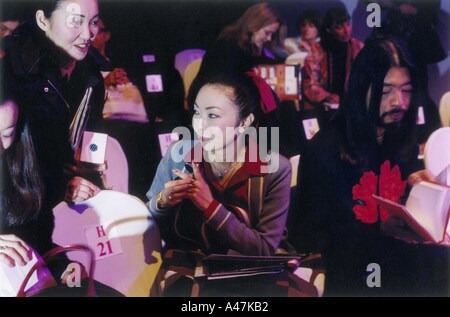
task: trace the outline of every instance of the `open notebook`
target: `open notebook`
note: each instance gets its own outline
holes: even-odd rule
[[[444,240],[446,230],[449,218],[450,198],[450,187],[426,182],[422,182],[413,186],[407,200],[406,205],[402,205],[376,195],[373,195],[378,205],[384,208],[389,214],[398,216],[405,220],[409,227],[410,227],[418,233],[427,241],[438,243]]]

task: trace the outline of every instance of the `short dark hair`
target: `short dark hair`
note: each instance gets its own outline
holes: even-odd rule
[[[301,13],[298,18],[296,26],[297,26],[297,30],[299,31],[301,27],[303,27],[307,22],[311,23],[316,27],[318,31],[320,31],[322,23],[322,16],[320,12],[318,10],[310,9],[311,10],[306,10]]]
[[[345,8],[339,7],[335,7],[337,8],[332,8],[328,10],[325,14],[323,21],[323,27],[326,31],[326,29],[331,29],[333,26],[341,24],[349,20],[350,20],[350,16]]]

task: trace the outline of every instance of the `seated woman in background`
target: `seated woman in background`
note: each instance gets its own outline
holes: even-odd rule
[[[197,77],[199,90],[195,95],[192,124],[200,142],[185,139],[173,145],[161,161],[151,187],[147,194],[149,210],[158,223],[162,237],[166,243],[166,251],[162,267],[176,272],[182,277],[188,276],[192,279],[196,263],[206,254],[217,253],[236,253],[259,256],[274,254],[280,243],[285,226],[289,204],[290,186],[290,165],[286,158],[273,152],[270,155],[270,164],[266,157],[259,156],[259,147],[251,137],[246,142],[246,135],[249,130],[262,126],[267,112],[275,107],[270,89],[260,77],[256,77],[253,73],[240,75],[225,73],[202,79]],[[263,85],[266,90],[262,98],[255,81]],[[192,162],[193,174],[187,173],[185,163]],[[266,169],[276,160],[279,164],[274,170]],[[192,286],[192,280],[186,279],[188,289],[186,295]],[[179,283],[174,285],[173,289],[182,290]],[[160,277],[164,279],[165,270],[161,270]],[[166,279],[165,285],[166,291],[170,285]]]
[[[283,43],[287,52],[290,54],[301,52],[305,52],[310,53],[312,48],[311,47],[312,43],[318,42],[320,41],[319,32],[321,26],[322,20],[321,14],[318,10],[304,10],[299,16],[297,22],[297,30],[300,34],[296,37],[286,38]]]
[[[267,3],[261,3],[252,6],[234,23],[224,28],[219,36],[217,40],[204,56],[199,74],[210,73],[221,73],[225,71],[234,71],[241,72],[250,71],[252,67],[258,64],[264,64],[270,62],[271,58],[266,56],[264,52],[264,47],[266,43],[275,40],[274,34],[278,32],[282,22],[280,17],[276,11]]]
[[[302,69],[302,90],[305,109],[313,109],[318,106],[323,109],[325,102],[335,103],[340,101],[338,96],[327,91],[328,79],[328,75],[326,55],[320,43],[319,31],[322,23],[322,18],[319,12],[315,10],[306,10],[300,15],[298,23],[301,36],[301,41],[297,43],[299,51],[307,53],[304,66]]]
[[[16,102],[6,97],[3,89],[3,99],[0,105],[0,160],[2,175],[0,186],[0,262],[10,266],[25,265],[31,258],[30,245],[40,253],[44,253],[51,248],[51,229],[46,232],[44,226],[38,224],[44,191],[43,183],[37,165],[33,144],[26,121]]]

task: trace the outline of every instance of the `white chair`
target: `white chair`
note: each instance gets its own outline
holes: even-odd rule
[[[428,139],[425,146],[424,153],[424,160],[427,171],[428,169],[433,175],[437,176],[439,182],[444,183],[450,187],[450,127],[443,127],[433,132]]]
[[[179,72],[182,77],[184,77],[184,73],[186,69],[187,66],[194,61],[200,59],[202,59],[205,53],[205,50],[201,49],[186,49],[176,54],[175,59],[175,67]]]
[[[161,263],[161,240],[157,226],[144,203],[135,197],[122,193],[110,190],[103,190],[91,199],[81,203],[73,204],[61,203],[53,209],[55,221],[55,226],[52,238],[55,243],[62,246],[73,244],[88,245],[95,254],[95,264],[94,279],[117,290],[127,296],[149,296],[150,291]],[[89,268],[88,258],[85,253],[75,251],[67,254],[70,260],[79,262]]]
[[[424,151],[424,160],[426,169],[436,176],[436,180],[440,183],[450,186],[450,127],[443,127],[433,132],[427,141]],[[450,246],[450,220],[446,230],[445,244]],[[443,98],[447,95],[450,93],[446,93]],[[442,98],[441,100],[441,108],[442,106]]]
[[[300,67],[303,67],[305,62],[306,57],[307,59],[308,53],[306,52],[298,52],[288,56],[285,61],[285,64],[294,65],[300,65]]]
[[[127,159],[123,150],[119,142],[115,139],[109,136],[108,135],[107,141],[105,157],[107,164],[107,168],[104,173],[105,175],[106,184],[110,190],[111,189],[125,193],[128,193],[128,164]]]
[[[441,98],[439,107],[439,111],[442,124],[445,128],[450,126],[450,92],[446,92]]]

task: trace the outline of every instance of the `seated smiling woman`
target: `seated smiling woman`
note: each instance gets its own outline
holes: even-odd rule
[[[206,254],[216,253],[225,254],[229,253],[259,256],[272,255],[279,246],[285,226],[289,204],[290,186],[290,165],[287,159],[274,152],[270,153],[271,161],[259,154],[259,145],[250,137],[246,138],[250,129],[255,131],[264,124],[266,113],[275,107],[272,94],[267,93],[268,85],[252,73],[234,75],[224,73],[205,78],[197,78],[199,90],[193,92],[196,97],[194,102],[192,124],[199,141],[183,140],[170,147],[160,163],[148,195],[148,208],[158,223],[162,237],[166,243],[162,268],[159,274],[159,292],[165,295],[190,295],[195,266]],[[186,163],[192,163],[192,173],[189,173]]]

